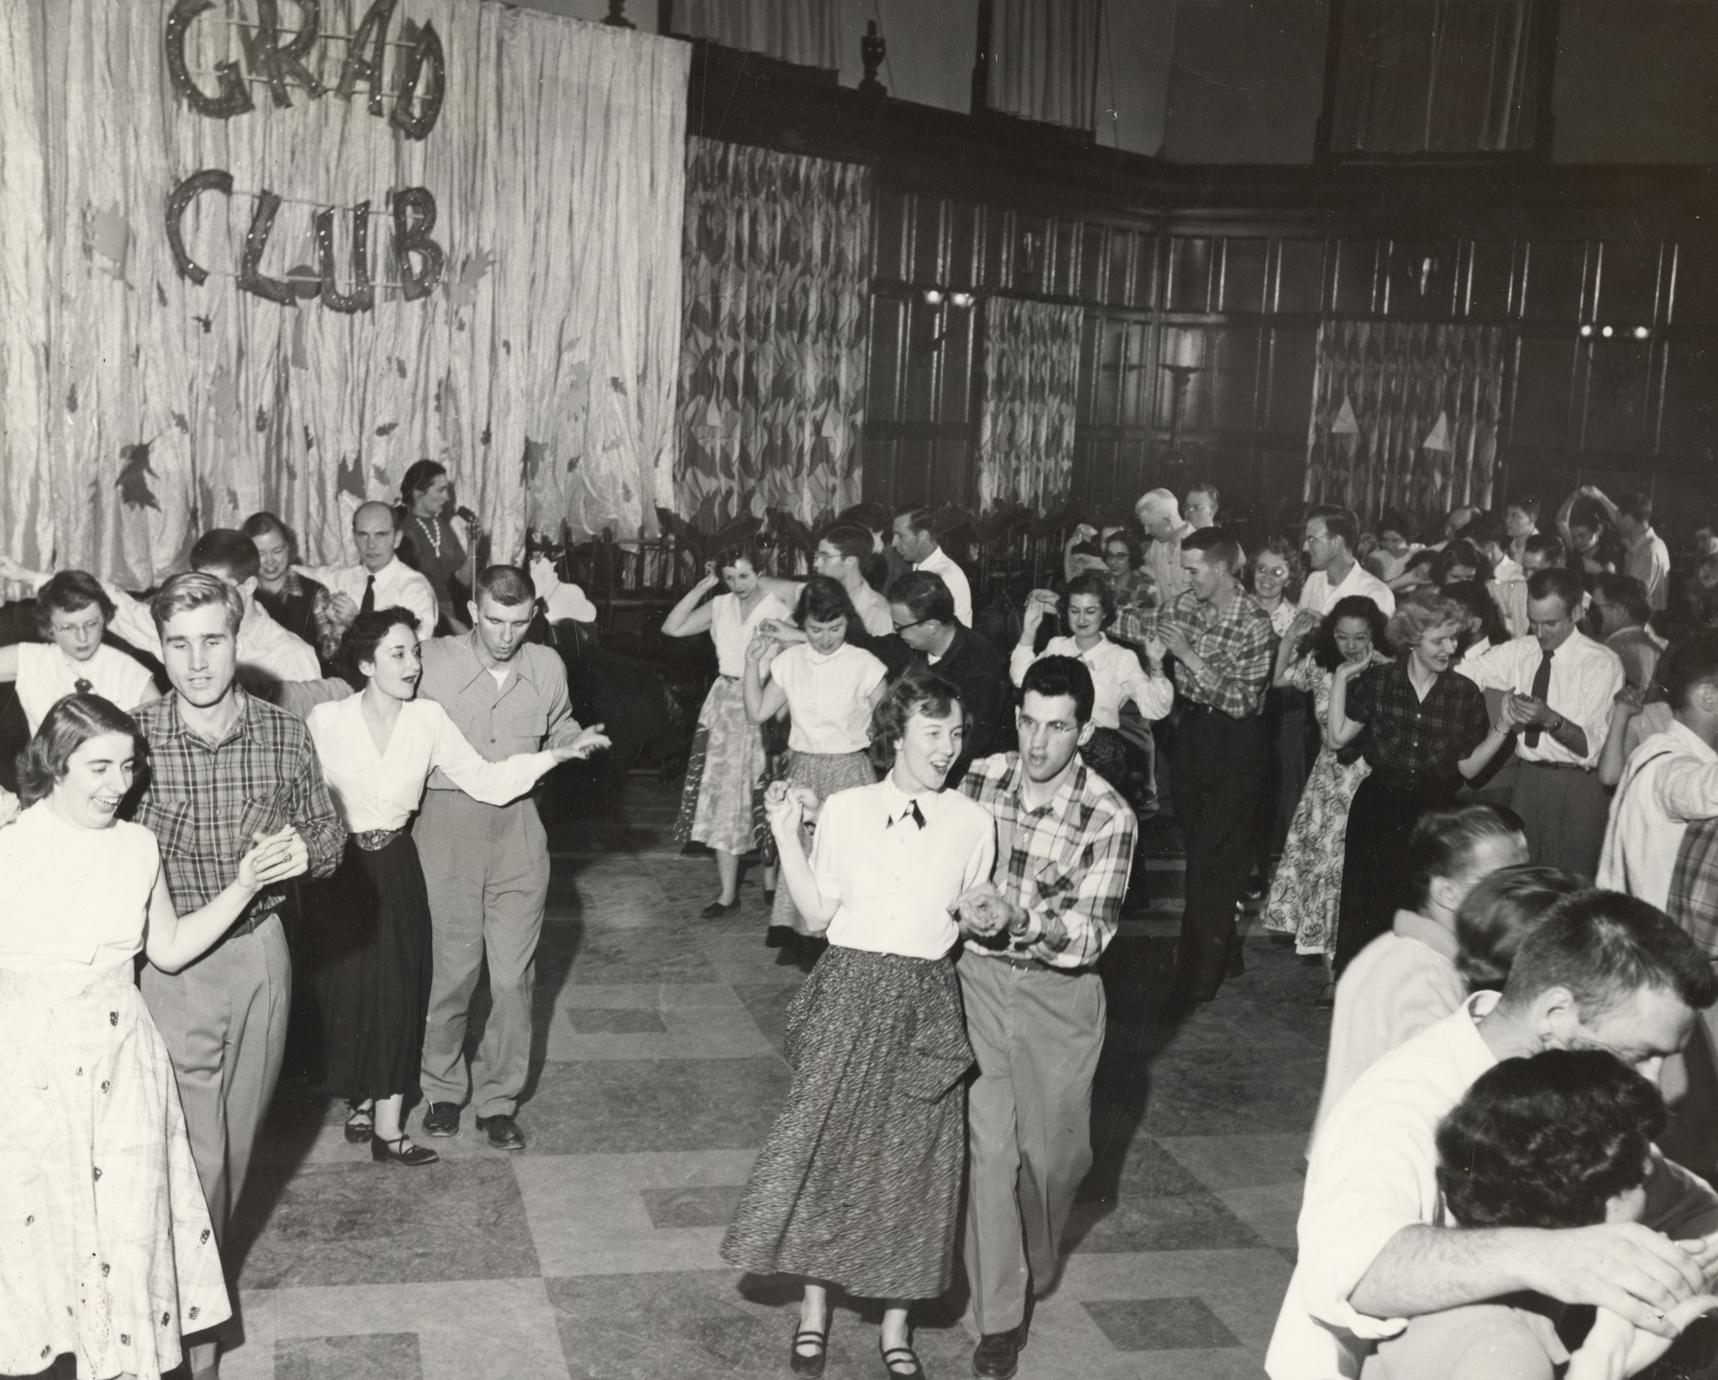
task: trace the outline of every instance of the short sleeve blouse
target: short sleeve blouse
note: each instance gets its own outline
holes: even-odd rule
[[[154,835],[141,825],[120,821],[105,829],[87,829],[60,818],[44,800],[24,810],[15,824],[0,830],[0,967],[49,970],[104,969],[130,962],[142,948],[148,906],[161,863]]]
[[[845,754],[864,750],[869,744],[870,697],[885,676],[885,667],[873,654],[845,644],[828,656],[820,656],[807,644],[796,644],[777,655],[768,672],[786,694],[791,723],[789,745],[794,751],[818,754]]]
[[[772,595],[765,594],[747,615],[742,614],[738,597],[730,593],[717,596],[711,602],[711,620],[710,633],[717,652],[719,674],[737,678],[743,674],[746,649],[759,622],[769,619],[785,620],[790,616],[784,605]]]
[[[111,646],[101,645],[87,662],[72,662],[54,644],[18,643],[16,691],[32,735],[58,699],[75,692],[78,680],[87,680],[94,692],[126,711],[157,697],[152,674],[140,662]]]

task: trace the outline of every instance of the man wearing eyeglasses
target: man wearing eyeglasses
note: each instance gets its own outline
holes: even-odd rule
[[[948,785],[957,785],[972,759],[1006,749],[1004,714],[1011,708],[1007,665],[1001,654],[982,637],[958,621],[953,595],[939,576],[927,571],[913,571],[896,578],[886,591],[894,633],[872,647],[895,677],[913,669],[930,669],[960,689],[968,727],[961,754],[949,772]]]

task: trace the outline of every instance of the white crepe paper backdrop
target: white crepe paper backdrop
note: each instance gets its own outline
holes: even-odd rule
[[[672,40],[464,0],[0,0],[0,542],[26,563],[83,566],[143,588],[178,567],[195,534],[267,507],[296,528],[305,557],[321,563],[348,558],[350,513],[365,498],[395,498],[403,470],[420,457],[440,459],[488,529],[496,558],[517,555],[530,529],[630,536],[653,530],[655,506],[673,501],[688,47]]]

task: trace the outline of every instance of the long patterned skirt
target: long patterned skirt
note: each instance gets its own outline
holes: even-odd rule
[[[1261,921],[1266,931],[1294,934],[1297,954],[1316,955],[1334,952],[1342,896],[1344,859],[1350,804],[1370,769],[1363,758],[1346,765],[1339,762],[1335,751],[1325,747],[1316,759],[1289,827],[1280,861],[1273,875]]]
[[[838,1286],[857,1297],[907,1300],[937,1297],[947,1290],[952,1275],[965,1151],[965,1076],[972,1062],[953,965],[946,959],[926,960],[829,947],[788,1009],[787,1050],[796,1072],[788,1098],[755,1162],[721,1252],[728,1262],[754,1273],[795,1275]]]
[[[746,715],[742,683],[737,678],[718,677],[703,702],[688,764],[680,809],[674,837],[679,843],[696,842],[736,855],[746,853],[752,846],[753,792],[763,764],[763,750],[759,729]]]
[[[868,754],[864,751],[844,754],[820,754],[790,751],[787,760],[785,778],[789,783],[808,787],[816,793],[820,801],[842,789],[874,784],[877,778]],[[793,903],[786,886],[778,886],[773,904],[770,922],[772,927],[789,927],[802,934],[811,933]],[[809,855],[812,833],[808,827],[800,830],[801,843]]]
[[[170,1057],[138,991],[130,963],[108,971],[52,972],[0,969],[0,1101],[7,1113],[0,1136],[0,1373],[34,1374],[63,1353],[75,1354],[79,1376],[157,1375],[181,1362],[181,1335],[223,1323],[231,1313],[221,1262],[191,1151]]]

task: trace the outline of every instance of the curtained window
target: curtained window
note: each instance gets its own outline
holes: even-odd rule
[[[1332,15],[1338,31],[1329,113],[1329,151],[1336,154],[1462,154],[1527,152],[1535,148],[1541,102],[1549,96],[1542,80],[1545,48],[1552,40],[1551,15],[1545,0],[1345,0]]]
[[[706,39],[737,50],[759,53],[791,63],[834,71],[840,67],[839,47],[840,17],[836,0],[673,0],[669,24],[675,35]]]
[[[1308,500],[1341,504],[1370,522],[1386,508],[1440,515],[1459,505],[1491,506],[1507,347],[1501,327],[1336,320],[1319,327],[1305,495]]]
[[[687,143],[683,262],[683,329],[678,403],[680,452],[675,488],[678,511],[706,530],[774,506],[814,525],[858,501],[866,371],[872,199],[870,171],[861,166],[694,138]]]
[[[993,0],[990,16],[987,107],[995,111],[1087,131],[1096,129],[1097,80],[1096,72],[1103,13],[1099,0]]]

